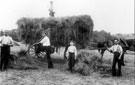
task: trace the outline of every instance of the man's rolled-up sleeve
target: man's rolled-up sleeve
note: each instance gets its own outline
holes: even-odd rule
[[[40,43],[44,43],[46,40],[44,37],[40,42]]]
[[[112,47],[108,48],[109,51],[113,51],[114,49],[113,45]]]

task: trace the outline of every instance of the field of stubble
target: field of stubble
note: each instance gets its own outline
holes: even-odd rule
[[[110,75],[105,76],[105,74],[93,73],[88,76],[84,76],[78,73],[71,73],[66,70],[67,69],[67,65],[65,61],[64,61],[62,56],[56,53],[52,55],[53,61],[56,59],[58,59],[61,61],[59,62],[54,62],[54,69],[49,69],[47,68],[47,64],[45,64],[42,68],[36,69],[21,70],[11,69],[8,70],[3,72],[0,72],[0,85],[135,85],[135,57],[133,53],[127,54],[125,56],[125,62],[126,66],[122,67],[122,77],[113,77],[109,74]],[[112,61],[112,54],[106,51],[104,57],[105,60],[109,60]],[[17,51],[21,48],[16,47],[17,48],[13,50],[16,51]]]

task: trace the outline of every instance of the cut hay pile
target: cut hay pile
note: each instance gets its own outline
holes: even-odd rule
[[[88,75],[94,72],[107,73],[111,73],[111,68],[110,64],[111,64],[110,62],[112,61],[105,60],[101,62],[99,54],[97,52],[91,51],[89,51],[83,50],[79,52],[77,58],[76,63],[74,67],[74,71],[81,74],[86,75]],[[11,55],[10,63],[9,64],[10,68],[22,70],[33,69],[41,69],[45,68],[46,65],[47,67],[46,59],[44,58],[36,58],[27,56],[26,52],[25,50],[21,50],[17,55]],[[60,64],[61,64],[62,67],[63,65],[64,64],[59,63]],[[55,60],[54,62],[56,62]],[[59,60],[58,62],[60,62]]]
[[[16,54],[17,55],[11,54],[11,58],[9,62],[9,66],[10,68],[23,70],[30,69],[37,69],[41,67],[45,64],[44,59],[40,60],[42,59],[32,58],[34,57],[28,57],[26,51],[25,50],[21,50],[21,51]]]
[[[81,51],[80,51],[77,57],[76,63],[74,67],[75,72],[77,72],[84,75],[88,75],[94,72],[107,73],[109,72],[110,74],[111,69],[110,65],[108,66],[109,63],[107,62],[102,62],[99,56],[99,54],[93,51],[89,51],[83,50]]]

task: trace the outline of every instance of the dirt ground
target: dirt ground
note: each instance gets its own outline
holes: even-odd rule
[[[134,54],[129,53],[131,54],[125,54],[125,62],[126,66],[123,66],[122,69],[122,77],[113,77],[109,74],[100,74],[97,72],[95,72],[87,76],[84,76],[78,73],[70,73],[70,72],[65,69],[67,69],[67,65],[64,61],[62,57],[57,54],[53,54],[52,57],[53,59],[57,58],[62,61],[60,62],[54,62],[54,69],[48,69],[47,67],[47,63],[43,68],[37,69],[32,69],[22,70],[10,69],[6,71],[2,72],[0,72],[0,85],[135,85],[135,58]],[[108,53],[110,52],[105,52],[104,59],[106,59],[112,61],[112,54]]]

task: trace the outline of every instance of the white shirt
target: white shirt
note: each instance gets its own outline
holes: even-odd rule
[[[12,45],[13,43],[13,39],[9,36],[3,36],[0,38],[1,44],[9,45]]]
[[[50,46],[50,41],[49,37],[46,36],[39,42],[43,44],[43,46]]]
[[[117,44],[118,45],[114,45],[110,48],[108,49],[114,52],[117,52],[122,53],[123,51],[122,47],[121,46]]]
[[[75,58],[77,55],[77,50],[75,46],[69,46],[66,53],[67,53],[67,57],[69,54],[69,52],[74,53],[75,53]]]

